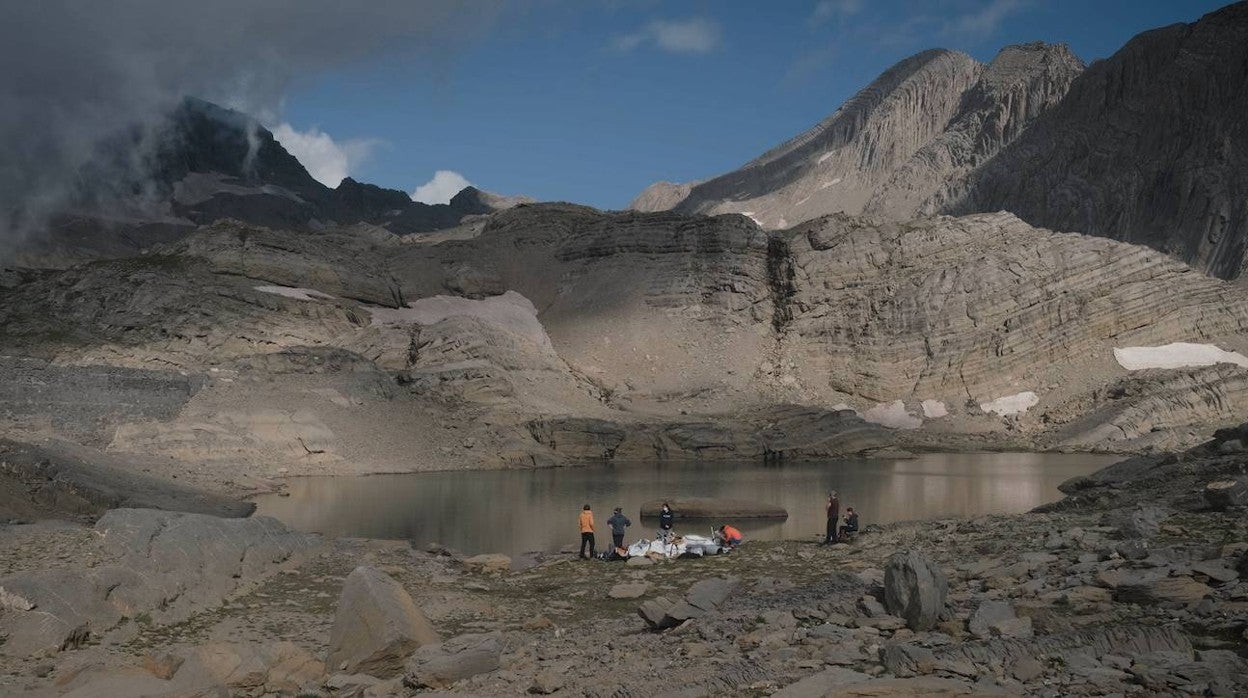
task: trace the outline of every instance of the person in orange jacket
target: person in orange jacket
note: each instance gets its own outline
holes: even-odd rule
[[[581,539],[580,558],[586,559],[586,546],[588,546],[589,554],[587,559],[591,559],[596,555],[594,533],[595,529],[594,522],[593,513],[589,504],[585,504],[579,516],[579,526],[581,534]]]
[[[721,538],[728,547],[734,547],[742,543],[743,537],[740,531],[731,525],[723,525],[717,530]]]

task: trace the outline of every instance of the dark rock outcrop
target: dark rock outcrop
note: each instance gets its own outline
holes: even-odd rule
[[[1242,274],[1248,241],[1248,140],[1243,116],[1248,110],[1248,6],[1241,1],[1214,12],[1191,24],[1177,24],[1142,33],[1109,58],[1094,64],[1073,83],[1064,99],[968,180],[964,195],[952,197],[943,210],[956,213],[1008,209],[1034,225],[1093,234],[1147,245],[1173,255],[1215,276],[1232,279]]]
[[[948,590],[948,583],[942,570],[927,556],[919,551],[913,550],[894,554],[887,561],[884,571],[884,600],[887,611],[904,619],[911,630],[924,631],[934,628],[945,608],[945,601]]]

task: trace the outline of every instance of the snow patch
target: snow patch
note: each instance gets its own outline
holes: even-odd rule
[[[753,211],[746,211],[739,214],[749,218],[757,224],[757,225],[762,226],[762,222],[755,216]]]
[[[928,399],[922,401],[922,409],[925,418],[932,419],[936,419],[944,417],[949,414],[946,406],[942,401],[936,400]]]
[[[1229,363],[1248,368],[1248,358],[1237,352],[1229,352],[1211,344],[1178,343],[1149,347],[1132,347],[1114,348],[1115,358],[1124,369],[1131,371],[1153,368],[1166,369],[1207,366],[1219,363]]]
[[[1000,397],[989,402],[981,403],[980,407],[982,411],[995,413],[1001,416],[1020,414],[1025,412],[1040,402],[1038,397],[1033,391],[1025,391],[1013,395]]]
[[[865,421],[896,429],[918,429],[924,421],[920,418],[910,415],[906,410],[904,403],[900,399],[889,403],[881,403],[867,411],[863,416]]]
[[[832,411],[844,411],[846,410],[851,411],[857,414],[857,410],[845,403],[839,403],[828,408]]]
[[[323,300],[334,300],[334,296],[312,289],[272,285],[255,286],[254,290],[282,296],[289,298],[306,301]]]
[[[830,181],[822,183],[818,188],[817,191],[833,186],[841,182],[843,178],[838,177]]]
[[[487,322],[524,338],[543,347],[553,350],[553,346],[543,326],[537,318],[538,311],[529,299],[517,292],[509,290],[500,295],[477,300],[460,297],[439,295],[410,302],[406,308],[369,307],[373,325],[431,325],[453,316],[473,317]]]

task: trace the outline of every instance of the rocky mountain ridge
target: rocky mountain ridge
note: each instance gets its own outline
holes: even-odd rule
[[[150,132],[122,134],[100,148],[102,154],[81,178],[76,198],[67,210],[55,216],[44,234],[29,237],[13,253],[14,263],[24,266],[61,266],[93,259],[129,256],[185,236],[199,226],[227,218],[288,230],[314,230],[361,223],[377,226],[397,235],[427,233],[456,227],[464,220],[529,201],[523,197],[504,197],[467,186],[447,203],[431,205],[413,201],[407,193],[357,181],[348,177],[332,189],[314,179],[262,124],[247,115],[188,97]]]
[[[963,214],[1009,210],[1032,225],[1135,242],[1166,252],[1215,277],[1238,278],[1248,247],[1248,197],[1243,173],[1248,171],[1248,137],[1242,115],[1248,111],[1248,3],[1238,2],[1189,23],[1155,29],[1135,37],[1112,56],[1087,68],[1063,45],[1029,44],[1007,47],[986,67],[956,52],[929,50],[896,64],[816,127],[730,173],[691,185],[656,184],[633,201],[635,209],[748,214],[769,229],[785,228],[829,213],[870,214],[901,220],[938,213]]]

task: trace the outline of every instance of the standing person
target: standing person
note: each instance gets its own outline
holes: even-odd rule
[[[613,543],[616,549],[624,548],[623,541],[625,533],[625,528],[631,526],[631,522],[626,516],[622,514],[622,507],[615,507],[613,516],[608,519],[607,523],[611,527]]]
[[[586,559],[586,547],[588,546],[589,553],[588,558],[592,559],[596,554],[594,533],[595,529],[593,514],[591,507],[588,503],[583,506],[583,509],[579,516],[579,526],[581,534],[580,558]]]
[[[830,545],[836,542],[837,528],[839,521],[839,499],[836,491],[830,491],[826,508],[826,514],[827,518],[824,544]]]
[[[852,506],[846,509],[845,524],[839,528],[838,538],[846,538],[851,534],[856,533],[859,529],[859,517]]]
[[[674,514],[668,503],[664,502],[661,509],[660,516],[660,531],[659,536],[665,540],[670,536],[674,521]]]

